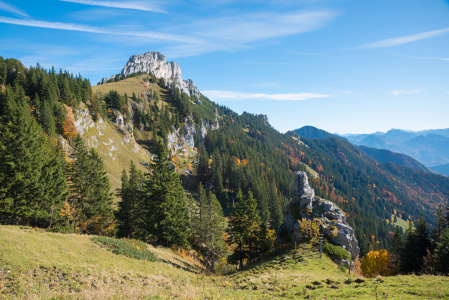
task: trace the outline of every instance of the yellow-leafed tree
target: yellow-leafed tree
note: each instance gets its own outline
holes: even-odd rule
[[[378,251],[373,251],[368,252],[366,256],[362,258],[361,262],[362,266],[362,274],[367,277],[374,277],[380,275],[384,276],[388,276],[392,275],[395,271],[393,267],[391,266],[390,261],[390,256],[386,249],[382,249]]]

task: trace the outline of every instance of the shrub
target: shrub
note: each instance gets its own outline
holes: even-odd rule
[[[346,250],[344,249],[340,246],[331,244],[331,243],[326,240],[324,240],[323,245],[323,252],[327,254],[331,259],[341,259],[350,260],[351,258],[350,253]]]
[[[107,247],[107,249],[115,254],[119,255],[123,255],[127,257],[154,262],[158,262],[160,261],[155,254],[147,249],[147,244],[143,242],[132,239],[120,239],[120,240],[112,238],[101,236],[91,237],[91,240],[102,245]]]

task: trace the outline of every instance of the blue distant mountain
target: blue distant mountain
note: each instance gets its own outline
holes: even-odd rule
[[[445,164],[445,165],[436,166],[432,167],[429,168],[434,171],[444,175],[449,176],[449,164]]]
[[[393,152],[405,154],[415,159],[427,167],[440,166],[449,163],[449,128],[447,129],[426,130],[416,132],[397,129],[392,129],[385,133],[378,132],[371,134],[351,134],[341,135],[347,138],[350,142],[358,146],[363,146],[380,149],[388,150]]]

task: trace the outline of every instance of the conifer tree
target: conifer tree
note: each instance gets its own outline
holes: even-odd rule
[[[238,202],[233,211],[229,220],[227,232],[229,236],[227,240],[228,244],[236,244],[236,248],[234,253],[228,257],[228,261],[231,263],[239,262],[240,268],[243,268],[243,259],[249,259],[249,263],[251,263],[253,258],[257,255],[257,247],[260,219],[257,209],[257,202],[253,197],[251,191],[248,192],[248,196],[244,198],[240,189],[237,195]]]
[[[52,109],[48,102],[49,101],[40,101],[38,95],[36,95],[36,101],[38,104],[39,122],[46,133],[50,136],[54,136],[56,131],[55,120]]]
[[[437,247],[435,250],[435,257],[436,267],[437,271],[441,272],[444,274],[449,274],[449,228],[446,228],[442,233],[440,237],[440,242],[439,242]]]
[[[404,242],[398,226],[397,225],[395,233],[392,239],[390,251],[392,262],[394,266],[399,266],[401,259],[401,255],[403,251]]]
[[[70,192],[70,205],[75,211],[73,218],[73,231],[78,227],[81,233],[86,232],[101,233],[104,227],[112,221],[113,211],[112,204],[113,204],[109,181],[105,171],[102,159],[93,148],[89,151],[81,138],[78,134],[73,140],[73,148],[72,157],[73,161],[70,166],[70,179],[71,183]]]
[[[271,228],[277,231],[278,231],[279,227],[283,222],[283,217],[280,205],[279,206],[278,196],[275,183],[274,181],[271,185],[270,190],[270,204],[271,224]]]
[[[204,206],[203,209],[201,221],[202,229],[201,233],[202,233],[201,241],[203,246],[203,254],[210,269],[214,269],[215,263],[225,250],[225,244],[222,235],[226,225],[221,206],[215,195],[211,193],[207,196],[207,201]]]
[[[156,158],[156,163],[152,169],[152,173],[146,174],[147,180],[144,192],[143,206],[147,223],[146,230],[156,240],[166,245],[171,244],[181,246],[187,245],[189,224],[188,223],[189,218],[186,203],[186,198],[180,180],[179,176],[174,168],[170,168],[171,163],[166,148],[161,139],[158,138],[155,152]]]
[[[124,169],[122,173],[122,188],[117,192],[121,200],[118,204],[118,210],[115,215],[118,225],[118,234],[120,237],[135,238],[142,238],[143,234],[140,229],[144,225],[145,221],[141,212],[143,180],[143,175],[141,171],[138,171],[133,161],[131,161],[131,166],[129,172],[129,177]]]
[[[17,87],[15,95],[9,86],[5,93],[0,92],[0,98],[4,100],[4,114],[1,118],[0,127],[0,181],[0,217],[9,223],[16,224],[30,224],[42,226],[48,226],[53,205],[58,205],[64,196],[66,186],[61,171],[61,163],[55,150],[51,147],[50,142],[36,122],[30,115],[30,110],[21,87]]]

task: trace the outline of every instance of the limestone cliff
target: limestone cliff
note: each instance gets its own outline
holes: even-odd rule
[[[291,201],[287,205],[284,225],[298,242],[300,241],[300,222],[297,220],[305,219],[307,220],[318,219],[320,224],[320,230],[326,238],[330,239],[334,243],[340,245],[350,253],[353,260],[357,257],[360,251],[356,237],[354,235],[354,230],[350,227],[346,221],[346,217],[343,211],[334,203],[316,196],[313,189],[309,186],[307,173],[300,171],[295,173],[294,194]],[[349,262],[342,262],[346,264]]]
[[[135,73],[142,72],[149,74],[151,72],[158,79],[163,77],[170,88],[177,87],[183,92],[189,95],[198,97],[200,96],[200,92],[192,80],[183,80],[180,67],[176,62],[166,62],[165,58],[161,53],[152,51],[153,52],[147,52],[143,54],[131,56],[127,63],[118,76],[128,76]],[[103,78],[100,84],[104,84],[108,82],[108,80],[112,79],[117,75],[114,75],[109,78]]]

